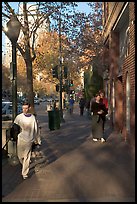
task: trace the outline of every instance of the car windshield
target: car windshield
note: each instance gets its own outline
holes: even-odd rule
[[[5,107],[5,103],[2,103],[2,109]]]

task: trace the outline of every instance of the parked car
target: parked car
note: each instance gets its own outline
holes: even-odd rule
[[[12,114],[12,102],[8,101],[4,101],[3,103],[2,101],[2,114]]]
[[[2,104],[2,115],[7,115],[12,114],[12,102],[8,101],[3,101]],[[22,107],[19,103],[17,109],[17,114],[21,113],[22,111]]]
[[[40,100],[38,98],[34,98],[34,104],[40,105],[38,104],[40,104]]]
[[[53,102],[55,100],[52,98],[47,98],[47,102]]]

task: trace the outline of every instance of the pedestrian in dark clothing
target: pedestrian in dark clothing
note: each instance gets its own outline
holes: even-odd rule
[[[80,114],[80,116],[83,116],[84,110],[84,109],[86,102],[84,98],[82,97],[79,102]]]
[[[107,112],[105,105],[102,103],[100,103],[100,94],[98,93],[97,95],[96,93],[95,100],[92,104],[91,106],[92,118],[92,129],[93,141],[96,141],[101,140],[101,142],[105,142],[105,139],[103,137],[103,124],[104,116]]]

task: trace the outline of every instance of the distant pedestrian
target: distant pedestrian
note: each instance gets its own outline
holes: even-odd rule
[[[100,94],[98,93],[97,95],[96,93],[95,100],[92,104],[91,106],[92,118],[92,129],[93,141],[96,141],[101,140],[101,142],[105,142],[105,139],[103,137],[103,124],[104,116],[107,112],[106,108],[104,104],[100,102]]]
[[[73,96],[71,96],[69,100],[69,113],[72,114],[73,113],[74,103],[75,102],[73,98]]]
[[[30,105],[28,102],[24,102],[22,106],[22,108],[23,112],[21,114],[17,115],[14,121],[14,123],[20,126],[21,130],[22,131],[18,134],[17,145],[17,151],[19,160],[22,165],[22,173],[23,179],[29,178],[28,177],[30,161],[32,150],[32,145],[36,138],[38,133],[38,127],[36,119],[34,115],[29,112],[30,110]]]
[[[80,114],[80,116],[83,116],[85,106],[86,102],[85,98],[83,97],[82,96],[79,102]]]

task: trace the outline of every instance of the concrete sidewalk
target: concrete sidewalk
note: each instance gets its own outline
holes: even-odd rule
[[[23,181],[21,177],[21,170],[20,165],[12,166],[8,163],[5,163],[2,167],[2,191],[3,197],[2,202],[30,202],[34,201],[45,202],[89,202],[119,202],[135,202],[135,163],[133,158],[130,153],[128,145],[107,126],[106,135],[108,138],[106,143],[94,142],[92,141],[91,126],[91,121],[85,116],[79,116],[78,108],[75,104],[74,112],[71,117],[68,113],[64,113],[65,123],[61,124],[61,128],[59,130],[51,131],[48,128],[48,122],[42,110],[38,113],[42,129],[41,135],[42,135],[41,157],[38,157],[36,161],[33,161],[31,165],[30,176],[28,180]]]

